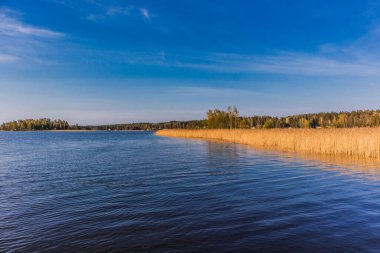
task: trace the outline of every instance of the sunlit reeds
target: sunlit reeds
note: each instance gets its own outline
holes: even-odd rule
[[[361,158],[373,158],[380,159],[380,128],[352,128],[348,129],[338,128],[336,129],[270,129],[266,130],[252,129],[236,129],[230,130],[226,129],[200,130],[179,130],[175,129],[161,130],[156,132],[157,135],[171,137],[194,138],[200,138],[220,140],[249,145],[260,148],[272,149],[290,152],[300,152],[312,154],[331,155],[336,155]]]

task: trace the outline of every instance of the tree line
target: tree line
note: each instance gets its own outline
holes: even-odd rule
[[[204,128],[256,128],[260,129],[281,128],[343,128],[366,127],[380,127],[380,110],[362,110],[347,112],[327,112],[307,114],[302,114],[283,117],[261,116],[239,116],[239,113],[235,106],[232,111],[230,106],[226,111],[216,110],[209,111],[205,120]]]
[[[203,127],[202,120],[180,121],[174,121],[158,123],[140,123],[118,124],[109,125],[87,126],[81,126],[77,124],[73,125],[69,125],[68,121],[57,119],[59,120],[51,120],[47,118],[41,119],[31,119],[12,121],[4,123],[0,125],[0,130],[7,131],[32,131],[55,130],[148,130],[171,129],[193,129]]]
[[[70,128],[69,124],[67,121],[61,120],[51,120],[47,118],[42,118],[44,119],[30,119],[13,121],[4,123],[0,126],[0,130],[11,131],[22,131],[43,130],[66,130]]]
[[[140,123],[118,124],[109,125],[89,126],[77,126],[77,129],[88,130],[117,130],[122,131],[145,130],[145,131],[165,129],[191,129],[202,128],[203,126],[203,120],[192,120],[190,121],[175,121],[156,123]]]
[[[207,111],[205,119],[201,120],[179,121],[175,121],[156,123],[137,123],[89,126],[69,125],[67,121],[61,120],[39,119],[32,119],[13,121],[5,123],[0,126],[0,130],[17,131],[40,130],[148,130],[171,129],[250,129],[255,128],[259,129],[282,128],[343,128],[366,127],[380,127],[380,110],[362,110],[347,112],[327,112],[307,114],[302,114],[284,117],[262,116],[240,116],[237,107],[229,107],[225,110],[216,109]]]

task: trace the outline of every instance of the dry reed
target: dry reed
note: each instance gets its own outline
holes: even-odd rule
[[[199,138],[219,140],[249,145],[255,147],[290,152],[301,152],[310,154],[327,155],[335,155],[360,158],[373,158],[380,159],[380,128],[352,128],[350,129],[270,129],[266,130],[252,129],[236,129],[230,130],[226,129],[198,130],[186,130],[170,129],[157,131],[155,135],[171,137],[192,138]]]

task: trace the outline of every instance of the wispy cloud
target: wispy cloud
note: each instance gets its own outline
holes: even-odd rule
[[[4,54],[0,53],[0,63],[6,63],[15,62],[19,60],[19,57],[7,54]]]
[[[181,68],[188,68],[206,71],[230,73],[262,73],[292,75],[315,76],[380,76],[380,58],[362,51],[358,49],[342,50],[338,53],[332,53],[333,47],[324,47],[322,51],[313,53],[295,52],[279,52],[269,55],[250,55],[222,53],[210,53],[196,57],[193,56],[189,59],[181,59],[171,62],[167,61],[168,65]]]
[[[256,73],[303,76],[351,76],[366,77],[373,76],[380,77],[380,61],[365,55],[361,53],[360,57],[346,53],[345,56],[327,55],[321,52],[313,54],[300,52],[279,52],[268,55],[253,55],[222,53],[208,53],[196,52],[174,53],[169,50],[161,51],[122,51],[106,50],[96,51],[92,50],[85,53],[92,57],[100,57],[120,64],[135,65],[148,65],[169,68],[188,69],[206,72],[224,73],[231,74],[252,74]]]
[[[131,18],[140,18],[141,20],[141,17],[147,20],[149,20],[153,17],[147,8],[141,8],[137,6],[133,5],[127,5],[123,4],[115,5],[108,5],[97,2],[95,4],[91,2],[92,4],[91,5],[93,9],[92,13],[87,14],[86,18],[91,21],[97,21],[104,20],[108,18],[123,17],[127,16]]]
[[[14,12],[8,9],[0,9],[0,34],[14,37],[31,36],[49,38],[60,37],[64,35],[63,33],[57,32],[49,29],[28,25],[24,23],[19,19],[15,18]]]
[[[123,16],[127,16],[130,15],[130,11],[132,10],[132,7],[111,6],[101,6],[97,5],[98,9],[98,11],[95,15],[95,13],[91,13],[87,15],[87,19],[91,21],[98,21],[103,20],[109,17]]]
[[[104,15],[90,14],[88,15],[87,15],[86,19],[91,20],[89,21],[94,21],[94,22],[104,19],[105,17]]]
[[[212,87],[202,87],[186,86],[182,86],[180,87],[170,88],[169,93],[173,93],[177,95],[178,96],[185,96],[208,97],[222,97],[245,96],[250,96],[250,97],[254,96],[261,95],[261,93],[251,90],[242,89],[236,88],[226,88],[220,87],[216,88]]]
[[[245,74],[256,73],[307,76],[337,76],[380,77],[380,45],[378,42],[380,39],[380,26],[371,30],[366,34],[351,43],[341,44],[336,44],[328,43],[321,45],[313,52],[291,51],[280,51],[272,50],[272,53],[260,54],[209,53],[211,52],[198,53],[193,52],[190,54],[172,55],[167,51],[165,64],[170,67],[195,69],[200,71],[204,71],[226,73],[241,73]]]
[[[115,6],[110,6],[106,8],[106,14],[110,16],[117,15],[129,15],[130,11],[130,8]]]
[[[144,8],[140,8],[140,12],[141,14],[145,19],[150,20],[151,18],[151,16],[148,10],[149,9]]]
[[[184,66],[209,70],[226,72],[267,73],[298,75],[353,75],[357,76],[376,75],[380,75],[380,63],[370,59],[356,59],[351,57],[350,59],[340,59],[332,57],[328,57],[317,54],[311,54],[287,52],[273,55],[247,55],[225,54],[213,54],[207,57],[210,63],[204,64],[185,64]]]
[[[39,62],[34,59],[38,59],[50,48],[54,45],[56,41],[59,42],[61,38],[66,34],[42,27],[32,25],[25,23],[22,19],[22,13],[19,12],[12,9],[3,7],[4,8],[0,8],[0,62],[5,63],[10,63],[28,59],[33,61],[34,63]]]

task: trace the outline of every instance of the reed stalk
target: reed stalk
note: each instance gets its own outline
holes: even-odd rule
[[[255,147],[290,152],[301,152],[310,154],[325,155],[335,155],[360,158],[373,158],[380,159],[380,128],[351,128],[349,129],[337,128],[335,129],[242,129],[213,129],[191,130],[169,129],[157,131],[156,135],[160,136],[190,138],[213,139],[249,145]]]

